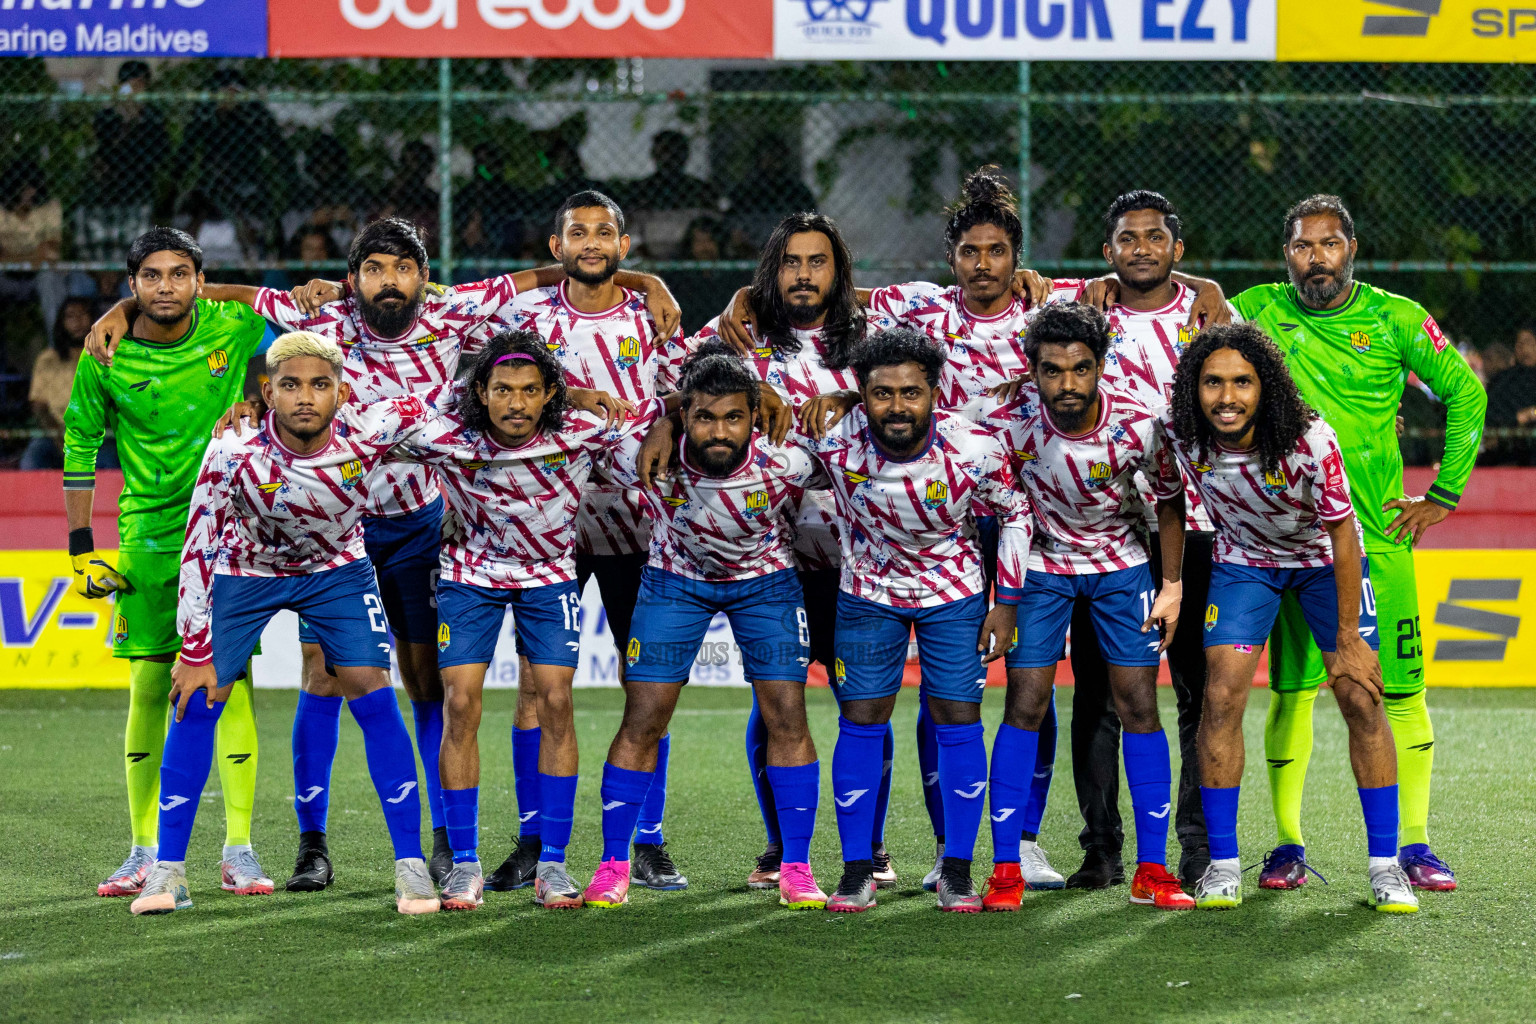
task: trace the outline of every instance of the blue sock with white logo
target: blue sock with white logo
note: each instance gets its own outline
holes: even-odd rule
[[[412,701],[417,743],[422,763],[429,812],[433,830],[445,826],[439,769],[440,750],[443,728],[443,701]]]
[[[325,833],[327,826],[330,780],[339,740],[339,719],[344,701],[342,697],[323,697],[300,691],[291,738],[295,794],[294,805],[300,832],[318,831]]]
[[[755,691],[745,735],[745,748],[750,773],[769,845],[783,846],[774,792],[767,768],[767,729],[759,708]]]
[[[662,827],[666,801],[669,756],[670,752],[670,733],[660,738],[655,769],[649,789],[640,808],[634,838],[634,842],[659,845],[665,842]]]
[[[1021,837],[1026,828],[1025,821],[1032,788],[1026,780],[1035,762],[1040,738],[1040,733],[1013,727],[1005,723],[999,726],[993,745],[990,781],[990,819],[995,863],[1018,863]]]
[[[1237,826],[1239,786],[1215,788],[1202,786],[1201,791],[1202,808],[1208,835],[1211,860],[1229,860],[1238,858]]]
[[[569,844],[572,828],[576,792],[579,776],[555,776],[540,772],[538,776],[540,782],[541,832],[542,847],[539,859],[543,861],[564,862],[566,848]]]
[[[894,729],[888,722],[882,748],[882,777],[876,794],[875,817],[872,835],[872,851],[883,847],[885,827],[891,793],[894,757]]]
[[[600,791],[602,810],[603,860],[629,861],[630,857],[630,842],[648,792],[654,786],[654,773],[624,769],[605,761]]]
[[[925,806],[931,823],[934,836],[940,839],[944,837],[944,821],[942,789],[939,782],[938,761],[938,744],[933,722],[928,712],[926,693],[921,693],[916,730],[918,756]]]
[[[877,792],[880,782],[883,745],[888,723],[869,725],[855,724],[840,715],[838,720],[839,734],[834,751],[832,771],[833,791],[843,861],[866,861],[871,859],[870,839],[873,829]]]
[[[1357,789],[1363,810],[1368,841],[1368,856],[1372,858],[1396,858],[1398,851],[1397,845],[1399,829],[1399,802],[1398,785]]]
[[[819,760],[803,766],[768,766],[767,771],[776,797],[780,831],[783,838],[783,863],[808,863],[810,844],[813,836],[819,801]]]
[[[449,844],[453,852],[454,863],[477,861],[478,857],[478,786],[460,789],[444,788],[442,792],[444,813]]]
[[[541,733],[539,727],[521,729],[514,726],[512,730],[512,742],[514,785],[519,817],[519,840],[530,840],[538,837],[540,825],[539,808],[540,785],[538,767],[538,762]]]
[[[183,863],[203,789],[212,765],[216,742],[216,725],[226,704],[217,701],[210,710],[202,691],[192,693],[181,721],[172,723],[167,733],[160,769],[159,835],[158,860]]]
[[[1046,808],[1053,775],[1056,753],[1058,726],[1054,693],[1054,687],[1045,716],[1040,724],[1028,797],[1023,812],[1022,838],[1036,841]]]
[[[943,804],[945,856],[967,860],[972,859],[985,803],[983,797],[987,784],[988,768],[983,726],[977,722],[963,725],[943,725],[935,723],[933,727],[938,745],[938,768]]]
[[[1138,863],[1165,865],[1168,831],[1171,818],[1171,771],[1169,747],[1165,731],[1160,729],[1149,733],[1124,732],[1122,737],[1124,766],[1134,814]]]
[[[386,686],[348,702],[348,707],[363,733],[368,769],[379,798],[393,846],[395,859],[421,858],[420,823],[420,797],[415,755],[393,689]]]

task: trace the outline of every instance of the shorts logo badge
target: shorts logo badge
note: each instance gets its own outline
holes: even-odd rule
[[[637,663],[640,657],[641,647],[641,643],[637,637],[632,637],[629,641],[626,653],[626,662],[629,667],[634,667]]]
[[[207,356],[207,363],[211,377],[222,378],[227,371],[229,362],[227,351],[223,349],[216,349]]]
[[[1371,346],[1369,333],[1357,331],[1350,334],[1350,346],[1358,353],[1364,354],[1369,351]]]
[[[757,490],[748,493],[746,497],[743,510],[744,514],[754,517],[760,516],[768,509],[768,496],[765,490]]]
[[[627,369],[636,365],[640,362],[641,345],[638,338],[631,336],[620,339],[618,346],[618,354],[614,361],[616,366]]]
[[[942,506],[947,502],[949,492],[946,484],[942,481],[932,481],[927,484],[923,501],[924,506],[930,509],[936,509]]]
[[[112,642],[114,646],[123,644],[127,641],[129,633],[128,623],[124,615],[118,613],[113,616],[112,625]]]
[[[1206,611],[1205,618],[1205,627],[1206,631],[1210,631],[1214,629],[1217,624],[1219,612],[1218,606],[1214,604],[1209,604]]]
[[[437,634],[437,647],[440,652],[444,652],[449,648],[451,635],[449,625],[445,622],[440,624]]]
[[[834,674],[836,682],[840,685],[846,682],[846,666],[844,662],[841,658],[834,658]]]

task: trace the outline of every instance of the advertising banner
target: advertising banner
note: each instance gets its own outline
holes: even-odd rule
[[[1382,624],[1382,644],[1421,645],[1429,686],[1536,686],[1536,620],[1536,585],[1536,550],[1447,550],[1415,552],[1421,621],[1415,629]],[[4,631],[0,656],[0,687],[126,687],[128,676],[124,662],[112,658],[107,643],[111,606],[72,595],[64,551],[0,551],[0,625]],[[580,662],[575,681],[576,686],[618,686],[618,653],[613,645],[594,582],[583,595]],[[253,673],[258,687],[294,687],[299,683],[300,665],[296,616],[284,611],[267,628]],[[740,654],[722,615],[713,623],[693,667],[690,682],[696,685],[744,685]],[[487,687],[516,686],[517,670],[509,611],[486,682]],[[914,685],[919,675],[913,663],[907,680]]]
[[[715,0],[271,0],[270,50],[273,57],[399,56],[404,57],[625,57],[766,58],[772,54],[771,11],[766,0],[743,2]]]
[[[172,57],[265,56],[267,51],[267,0],[0,0],[0,56]]]
[[[1278,10],[1277,57],[1283,61],[1478,62],[1483,63],[1536,62],[1536,10],[1529,5],[1494,5],[1455,0],[1282,0]]]
[[[773,0],[774,56],[780,59],[919,60],[1271,60],[1275,59],[1275,0]]]

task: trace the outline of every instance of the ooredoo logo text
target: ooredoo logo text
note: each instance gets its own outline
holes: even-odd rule
[[[566,29],[580,19],[595,29],[611,30],[623,27],[632,20],[642,28],[658,31],[673,28],[685,13],[686,0],[475,0],[475,7],[481,20],[491,28],[507,30],[520,28],[531,20],[536,26],[552,30]],[[340,13],[351,26],[366,30],[380,28],[392,19],[409,29],[457,28],[459,19],[459,0],[340,0]]]

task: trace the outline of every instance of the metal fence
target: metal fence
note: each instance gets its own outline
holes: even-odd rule
[[[1306,193],[1336,191],[1353,207],[1361,238],[1358,275],[1422,300],[1460,342],[1509,342],[1517,325],[1536,316],[1536,66],[1117,63],[882,63],[799,65],[748,62],[449,60],[275,61],[94,62],[85,82],[66,61],[1,60],[0,255],[6,310],[38,298],[45,328],[64,294],[113,291],[126,242],[150,223],[177,223],[201,239],[212,277],[284,284],[343,269],[338,259],[361,222],[387,212],[411,217],[428,228],[437,278],[462,281],[546,260],[550,216],[564,195],[588,185],[612,192],[630,215],[636,260],[669,275],[691,328],[706,320],[749,275],[763,237],[784,212],[815,205],[844,225],[865,283],[944,274],[940,211],[969,167],[994,162],[1028,183],[1029,265],[1061,277],[1100,272],[1101,210],[1125,188],[1157,188],[1179,205],[1186,221],[1186,268],[1218,276],[1230,291],[1284,274],[1279,252],[1282,211]],[[6,312],[7,348],[36,321]]]

